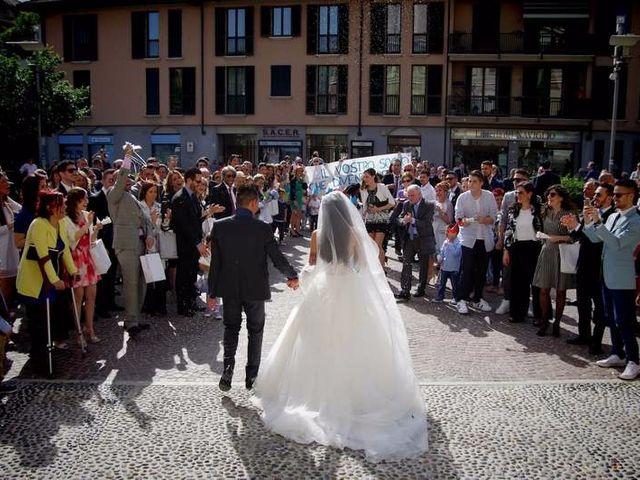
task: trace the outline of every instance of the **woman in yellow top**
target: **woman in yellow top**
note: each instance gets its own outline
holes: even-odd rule
[[[39,194],[39,203],[35,219],[31,224],[26,235],[25,244],[18,270],[17,281],[17,289],[25,304],[32,344],[31,357],[37,367],[44,367],[47,349],[46,304],[49,299],[52,324],[52,337],[57,348],[68,348],[64,341],[68,336],[70,321],[67,298],[60,293],[67,287],[61,279],[63,267],[71,275],[75,275],[77,271],[69,249],[69,243],[65,229],[60,227],[59,221],[65,216],[64,197],[60,192],[44,191]]]

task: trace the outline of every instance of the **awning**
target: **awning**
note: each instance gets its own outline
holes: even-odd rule
[[[523,3],[523,17],[526,19],[558,19],[581,18],[589,18],[590,14],[589,0],[565,0],[561,1],[553,0],[525,0]]]

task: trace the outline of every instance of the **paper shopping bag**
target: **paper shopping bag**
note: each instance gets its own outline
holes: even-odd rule
[[[160,231],[158,235],[158,241],[159,245],[158,247],[160,255],[162,259],[178,259],[177,249],[176,234],[172,231]]]
[[[580,242],[576,242],[571,244],[559,244],[560,257],[561,265],[561,273],[570,274],[577,274],[577,263],[580,250]]]
[[[141,266],[142,268],[146,283],[152,283],[166,280],[163,262],[158,253],[151,253],[140,257]]]
[[[111,266],[111,261],[108,254],[107,250],[102,240],[99,239],[91,244],[90,251],[91,257],[94,263],[96,272],[100,275],[106,274]]]

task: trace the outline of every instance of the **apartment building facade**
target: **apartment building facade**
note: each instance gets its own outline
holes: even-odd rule
[[[634,1],[573,0],[562,2],[517,0],[333,1],[246,1],[136,2],[121,0],[34,0],[28,5],[42,14],[44,39],[65,59],[62,67],[73,84],[91,86],[91,115],[46,142],[49,160],[89,156],[104,147],[112,158],[119,156],[119,147],[126,140],[142,145],[144,154],[164,158],[176,154],[186,166],[203,156],[222,161],[234,152],[251,161],[276,161],[286,154],[308,158],[316,149],[326,161],[405,150],[437,164],[463,160],[473,165],[489,157],[504,166],[529,165],[548,157],[560,168],[572,161],[573,167],[606,157],[611,97],[604,73],[610,72],[611,54],[606,44],[617,14],[627,14],[630,31],[640,24],[640,6]],[[638,153],[638,55],[626,66],[617,150],[627,169]]]

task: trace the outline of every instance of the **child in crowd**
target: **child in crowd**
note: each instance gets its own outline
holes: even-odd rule
[[[444,300],[447,279],[451,281],[451,285],[454,305],[458,300],[458,290],[459,274],[462,255],[461,244],[458,238],[459,228],[456,223],[449,225],[447,232],[447,237],[442,246],[437,258],[440,266],[440,280],[437,295],[434,301],[439,302]]]
[[[318,195],[312,194],[309,199],[307,206],[307,210],[309,218],[310,226],[310,231],[314,232],[313,231],[317,229],[319,212],[321,200]]]
[[[286,231],[287,227],[287,211],[288,205],[286,199],[286,191],[282,188],[277,192],[279,193],[278,206],[278,214],[273,217],[272,226],[273,231],[274,235],[277,229],[278,232],[278,240],[279,244],[282,244]]]

